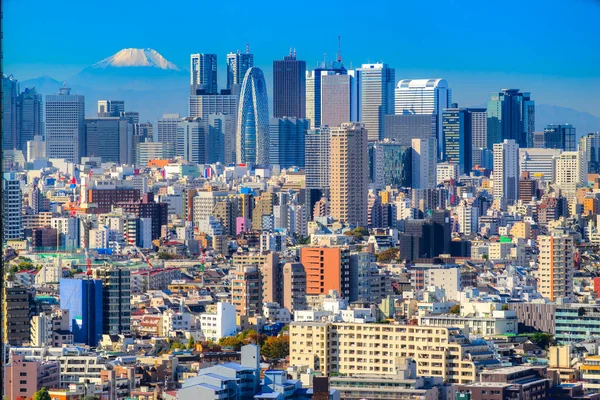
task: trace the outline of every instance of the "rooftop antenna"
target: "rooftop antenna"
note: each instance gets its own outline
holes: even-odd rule
[[[292,52],[292,48],[290,48],[289,56],[291,57],[293,53]]]
[[[326,56],[326,51],[324,54],[324,61],[323,59],[324,63],[325,65],[326,63],[326,59],[327,61]]]
[[[296,50],[294,47],[294,52],[293,55],[295,59],[296,56]]]
[[[250,54],[250,48],[248,42],[246,45],[246,54]]]
[[[337,61],[340,62],[342,61],[341,48],[341,37],[342,36],[338,35],[338,46]]]

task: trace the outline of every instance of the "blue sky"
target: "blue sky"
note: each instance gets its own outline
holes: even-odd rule
[[[366,62],[383,61],[396,68],[396,78],[445,77],[453,89],[455,101],[464,106],[485,104],[491,92],[508,86],[530,91],[537,102],[568,107],[600,116],[600,0],[507,0],[503,1],[485,0],[351,1],[345,2],[319,1],[259,2],[232,0],[226,2],[189,0],[179,1],[126,0],[119,2],[94,2],[83,0],[62,0],[58,3],[44,0],[4,0],[4,70],[22,80],[48,75],[60,80],[67,78],[81,69],[126,47],[151,47],[178,65],[187,69],[189,54],[193,52],[217,53],[222,68],[227,52],[243,48],[249,43],[257,64],[269,75],[272,61],[288,53],[290,47],[296,48],[298,56],[311,68],[326,55],[333,60],[337,47],[337,36],[341,34],[343,58],[347,66]]]

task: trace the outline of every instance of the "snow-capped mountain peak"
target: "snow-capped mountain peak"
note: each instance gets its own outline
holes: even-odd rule
[[[121,67],[152,67],[164,70],[174,70],[178,71],[179,69],[176,65],[166,59],[155,50],[149,48],[143,49],[127,48],[121,50],[115,54],[100,61],[92,66],[94,68]]]

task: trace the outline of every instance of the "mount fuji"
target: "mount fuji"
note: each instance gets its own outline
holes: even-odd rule
[[[86,115],[93,116],[97,114],[97,101],[105,99],[125,100],[125,110],[139,112],[141,121],[147,120],[154,122],[164,113],[179,113],[183,116],[187,114],[187,98],[189,94],[189,82],[188,72],[180,68],[153,49],[126,48],[85,68],[73,76],[66,79],[67,87],[72,88],[72,93],[84,95],[86,103]],[[37,90],[44,95],[56,93],[63,83],[46,76],[39,78],[21,82],[22,87],[29,87],[36,86]]]
[[[121,50],[113,55],[102,60],[92,66],[92,68],[131,67],[152,67],[164,70],[172,70],[179,71],[179,68],[174,64],[166,59],[155,50],[149,48],[143,49],[127,48]]]

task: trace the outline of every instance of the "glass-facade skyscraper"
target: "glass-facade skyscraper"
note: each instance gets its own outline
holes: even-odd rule
[[[323,89],[323,84],[325,76],[333,76],[331,77],[344,76],[339,80],[333,80],[330,85],[341,84],[344,88],[341,93],[335,92],[329,97],[337,95],[344,96],[346,92],[344,89],[347,89],[347,96],[349,99],[350,91],[350,84],[345,85],[344,83],[350,77],[346,75],[347,71],[341,62],[334,61],[330,63],[321,62],[320,66],[311,71],[306,71],[306,116],[310,121],[311,128],[318,127],[327,124],[321,120],[326,114],[323,109],[324,107],[324,98],[325,93]],[[338,125],[344,122],[350,122],[349,117],[345,120],[333,125]],[[350,109],[348,104],[348,113]]]
[[[85,100],[83,95],[71,95],[70,88],[62,87],[57,95],[46,95],[46,153],[48,158],[59,158],[78,163],[81,157],[85,155],[86,138],[85,137]]]
[[[369,177],[371,182],[377,190],[383,190],[388,186],[392,186],[397,188],[406,187],[410,187],[412,183],[411,156],[412,152],[411,146],[404,146],[396,142],[385,140],[387,141],[369,142]]]
[[[243,81],[246,71],[253,66],[254,56],[248,52],[244,53],[238,51],[227,54],[227,89],[232,90],[232,93],[236,94]]]
[[[270,165],[278,165],[282,168],[299,167],[304,169],[305,163],[305,139],[306,133],[309,127],[309,123],[308,119],[286,118],[274,118],[270,120]]]
[[[405,79],[398,82],[395,92],[395,114],[400,115],[409,115],[413,114],[422,115],[436,115],[436,135],[438,146],[438,157],[442,157],[444,143],[443,139],[442,120],[442,114],[444,109],[450,107],[452,100],[452,92],[446,80],[438,78],[436,79]]]
[[[18,89],[18,81],[11,75],[9,76],[3,75],[2,80],[2,150],[14,150],[19,144],[17,129],[17,111]]]
[[[355,77],[357,81],[358,92],[360,93],[359,107],[360,121],[363,122],[368,133],[368,141],[374,141],[383,139],[385,131],[385,116],[388,114],[393,114],[394,98],[395,70],[386,64],[378,63],[374,64],[364,64],[358,69],[354,71]]]
[[[296,59],[296,54],[291,52],[289,56],[285,56],[283,60],[277,60],[273,62],[273,116],[276,118],[289,117],[306,118],[306,62]]]
[[[442,125],[444,142],[442,155],[441,159],[458,165],[461,174],[469,174],[472,168],[473,156],[473,139],[474,131],[480,128],[473,125],[478,121],[474,118],[473,113],[480,113],[479,109],[458,108],[454,107],[445,109],[442,114]]]
[[[535,124],[535,103],[531,98],[530,93],[526,92],[521,93],[518,89],[502,89],[501,92],[493,94],[487,106],[487,147],[493,150],[493,145],[510,139],[515,140],[520,147],[533,147],[533,135]]]
[[[26,87],[23,92],[19,95],[18,102],[18,124],[19,148],[25,153],[27,149],[27,141],[33,141],[35,136],[43,136],[43,121],[42,96],[37,92],[35,87],[31,88],[32,89]]]
[[[240,93],[240,100],[238,110],[236,137],[236,154],[238,163],[242,164],[259,165],[269,165],[269,116],[267,90],[263,72],[260,68],[252,67],[247,71],[243,81]]]
[[[559,149],[567,151],[573,151],[577,150],[576,131],[575,127],[570,124],[551,124],[546,126],[543,133],[543,142],[542,147],[545,148]]]
[[[199,53],[197,54],[191,54],[190,59],[190,94],[193,95],[197,94],[197,90],[203,90],[205,94],[218,94],[217,81],[217,54],[207,54]]]

